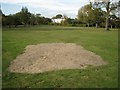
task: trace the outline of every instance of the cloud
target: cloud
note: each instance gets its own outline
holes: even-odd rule
[[[15,4],[19,5],[26,6],[32,10],[32,8],[35,12],[37,11],[39,11],[43,10],[41,11],[45,13],[42,14],[51,14],[52,17],[53,12],[54,14],[57,13],[55,14],[59,13],[62,13],[67,15],[70,16],[72,15],[73,17],[73,15],[76,16],[78,9],[82,6],[88,3],[90,1],[88,0],[0,0],[0,2],[5,3]],[[50,16],[50,15],[46,15],[49,16]]]

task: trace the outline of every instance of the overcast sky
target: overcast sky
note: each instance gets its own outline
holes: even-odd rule
[[[0,0],[1,6],[3,13],[7,15],[9,14],[13,14],[20,11],[23,6],[26,6],[29,10],[32,13],[37,14],[35,13],[40,13],[41,15],[46,17],[50,17],[50,18],[56,15],[57,14],[64,14],[68,16],[69,17],[75,18],[77,14],[79,8],[80,8],[86,4],[90,3],[89,2],[89,0]]]

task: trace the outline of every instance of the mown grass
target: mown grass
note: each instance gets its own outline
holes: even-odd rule
[[[100,28],[92,28],[74,27],[70,27],[50,26],[36,26],[32,27],[10,28],[3,28],[3,49],[2,47],[3,55],[3,88],[69,88],[67,87],[76,88],[113,88],[118,87],[118,30],[104,31],[104,29]],[[72,70],[72,69],[67,70],[63,70],[47,72],[38,74],[27,74],[11,73],[7,70],[9,66],[11,61],[15,59],[17,55],[23,53],[24,49],[27,45],[33,44],[46,43],[52,43],[54,42],[75,43],[82,46],[87,49],[94,52],[102,57],[108,64],[104,66],[96,67],[89,67],[86,69],[82,70],[76,69]]]
[[[2,28],[0,26],[0,90],[2,87]]]

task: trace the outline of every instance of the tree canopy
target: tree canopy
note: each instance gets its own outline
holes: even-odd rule
[[[91,4],[88,4],[82,7],[78,10],[78,13],[77,18],[71,18],[63,14],[62,16],[62,14],[58,14],[51,19],[64,19],[59,25],[63,25],[68,26],[66,25],[77,26],[89,26],[87,27],[91,26],[102,27],[106,27],[106,30],[108,30],[108,27],[115,28],[116,28],[120,27],[119,22],[120,24],[120,16],[119,12],[120,6],[120,1],[118,2],[99,2],[100,1],[102,0],[98,0],[98,2],[91,2],[89,3]],[[1,16],[2,14],[2,24],[3,26],[14,27],[12,26],[17,27],[19,25],[27,26],[31,25],[35,25],[50,24],[54,24],[50,18],[45,17],[38,13],[36,14],[34,14],[30,12],[29,11],[27,7],[22,7],[21,11],[17,12],[18,13],[8,15],[4,15],[2,12]]]
[[[95,0],[95,2],[89,2],[91,3],[84,6],[78,10],[78,14],[77,17],[78,15],[78,20],[83,23],[87,24],[87,26],[92,25],[97,27],[100,26],[105,27],[105,30],[109,30],[110,25],[111,26],[118,27],[117,23],[115,22],[118,22],[120,17],[119,18],[118,12],[119,10],[118,9],[119,6],[118,6],[119,2],[112,2],[111,0],[107,0],[105,3],[104,0]],[[117,17],[116,19],[112,19],[113,17],[114,15],[114,18]]]
[[[105,14],[106,21],[105,22],[105,30],[109,30],[109,24],[110,16],[114,10],[116,14],[117,7],[120,7],[118,5],[120,1],[119,2],[116,0],[94,0],[96,1],[92,3],[91,1],[91,3],[93,7],[93,8],[97,8],[106,9],[103,11],[107,12]]]
[[[9,27],[13,26],[17,27],[17,25],[25,25],[23,26],[31,25],[35,25],[46,24],[50,24],[51,23],[51,19],[50,18],[42,17],[41,14],[34,14],[29,12],[27,7],[22,7],[21,11],[15,14],[11,15],[11,14],[6,16],[6,15],[3,14],[2,18],[2,22],[3,26],[9,26]]]

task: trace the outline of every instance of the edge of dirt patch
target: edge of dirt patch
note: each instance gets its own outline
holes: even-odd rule
[[[16,59],[11,62],[9,69],[10,72],[19,73],[41,73],[47,71],[51,71],[65,69],[84,69],[88,66],[97,66],[106,65],[107,63],[98,55],[92,52],[87,50],[83,47],[79,45],[77,45],[73,43],[42,43],[44,44],[30,45],[26,46],[24,53],[16,57]]]

